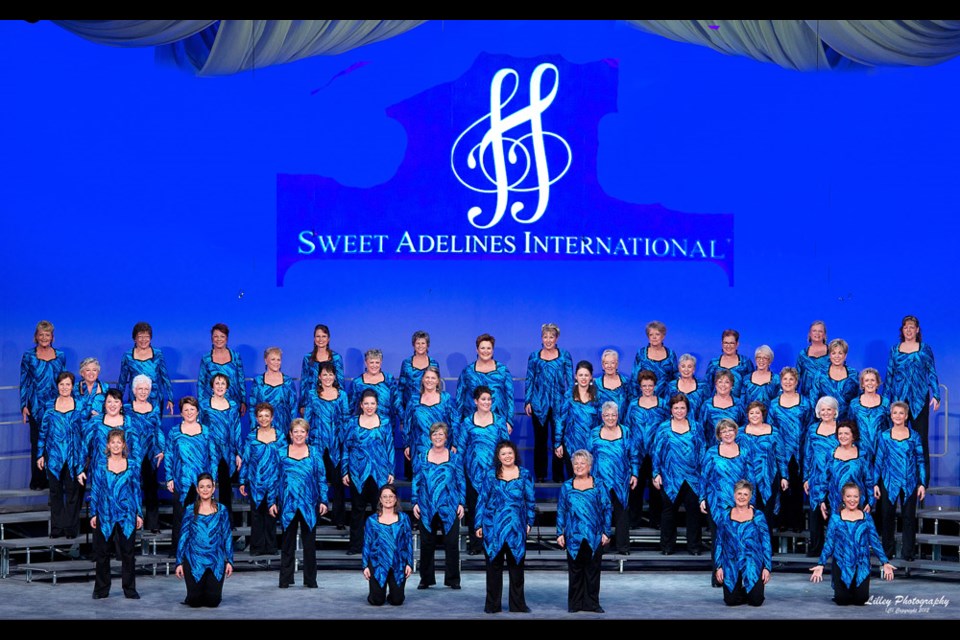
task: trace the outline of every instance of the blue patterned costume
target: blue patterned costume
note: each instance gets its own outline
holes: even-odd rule
[[[882,564],[888,564],[888,559],[884,552],[872,518],[865,514],[863,518],[853,521],[842,520],[839,511],[831,514],[828,523],[824,547],[819,559],[819,564],[824,566],[829,558],[834,558],[841,572],[841,579],[845,585],[859,586],[870,574],[870,554],[872,550]]]
[[[178,493],[181,503],[184,503],[190,488],[196,485],[198,476],[203,473],[216,474],[218,452],[207,427],[201,424],[201,432],[193,436],[183,433],[180,426],[172,428],[167,435],[165,455],[163,462],[167,481],[174,482],[174,490]]]
[[[784,407],[780,404],[781,395],[774,399],[770,404],[767,418],[777,435],[778,441],[776,449],[778,457],[779,471],[782,478],[789,478],[789,464],[792,458],[799,465],[803,465],[803,445],[807,426],[813,416],[811,406],[801,394],[799,403],[793,407]]]
[[[716,441],[716,425],[721,419],[728,418],[738,425],[746,423],[746,413],[743,405],[735,398],[733,398],[733,403],[730,407],[724,408],[717,407],[714,402],[715,396],[706,397],[700,407],[697,417],[698,422],[703,426],[704,443]]]
[[[622,506],[627,507],[630,488],[630,477],[639,475],[639,465],[640,461],[635,443],[637,438],[631,434],[631,427],[621,424],[621,437],[615,440],[607,440],[601,437],[602,426],[594,428],[591,434],[590,445],[586,448],[594,456],[593,473],[598,482],[606,488],[606,492],[613,491]],[[600,548],[591,543],[591,548],[595,551]]]
[[[104,413],[104,403],[107,391],[110,387],[107,383],[103,383],[98,378],[93,385],[88,387],[86,381],[80,380],[74,388],[74,397],[77,402],[81,415],[84,420],[88,420],[93,417],[93,412],[100,414]]]
[[[847,376],[841,380],[835,380],[829,376],[829,369],[821,374],[816,378],[813,390],[814,396],[810,398],[813,405],[820,397],[829,396],[837,400],[839,407],[837,421],[852,419],[849,406],[852,400],[858,396],[860,391],[857,371],[849,366],[845,366]]]
[[[242,442],[240,417],[237,403],[231,400],[227,409],[220,410],[212,407],[209,398],[201,403],[199,422],[205,426],[216,450],[215,467],[222,461],[228,465],[230,476],[236,472],[236,457],[239,453]]]
[[[360,402],[363,391],[370,389],[376,392],[378,404],[377,413],[382,419],[386,419],[395,425],[399,425],[402,418],[400,403],[400,396],[396,381],[390,373],[383,372],[383,381],[373,384],[365,383],[362,375],[353,379],[349,396],[349,404],[351,412],[355,415],[360,414]]]
[[[166,367],[164,358],[160,349],[151,346],[153,354],[151,358],[146,360],[139,360],[134,357],[134,349],[132,348],[125,353],[121,361],[118,388],[129,398],[133,399],[132,379],[138,375],[146,375],[152,382],[148,401],[155,406],[161,406],[164,402],[173,401],[172,385]]]
[[[457,449],[464,457],[467,477],[475,488],[479,491],[487,477],[493,473],[495,452],[497,443],[501,441],[510,439],[505,420],[501,417],[494,415],[494,420],[492,424],[482,427],[475,424],[473,420],[474,414],[471,413],[461,422],[457,431]]]
[[[199,372],[197,386],[198,390],[197,397],[201,407],[209,404],[209,400],[212,394],[211,381],[218,372],[224,374],[228,380],[227,398],[239,406],[246,403],[245,379],[242,360],[238,352],[232,349],[228,349],[231,358],[229,362],[222,364],[215,363],[212,358],[212,351],[202,356]]]
[[[381,417],[381,426],[368,429],[359,425],[358,417],[353,417],[346,423],[345,438],[341,472],[349,478],[354,491],[360,491],[368,478],[372,478],[377,487],[381,487],[388,482],[388,476],[392,475],[395,464],[395,452],[392,426],[389,420]]]
[[[392,570],[396,584],[403,584],[406,578],[405,568],[413,565],[412,529],[409,517],[401,512],[396,523],[388,524],[379,523],[379,517],[375,512],[367,519],[364,530],[364,543],[362,555],[363,568],[370,568],[371,580],[375,580],[382,587],[386,587],[388,575]]]
[[[620,386],[615,389],[609,389],[603,386],[603,375],[599,376],[595,378],[596,400],[601,406],[606,402],[611,401],[616,403],[618,407],[618,412],[621,421],[624,420],[631,402],[635,399],[633,394],[632,387],[626,377],[618,373],[620,381]]]
[[[809,399],[813,405],[818,398],[814,397],[816,382],[817,378],[822,374],[826,374],[831,363],[829,357],[829,351],[822,356],[812,357],[807,354],[807,346],[799,351],[797,358],[796,368],[799,374],[797,391],[802,395]]]
[[[90,517],[97,517],[97,526],[107,540],[109,539],[115,525],[119,525],[124,537],[129,538],[136,528],[136,518],[141,515],[142,495],[140,489],[140,467],[132,460],[128,460],[126,470],[117,474],[109,469],[105,458],[91,470],[89,505]]]
[[[81,418],[79,410],[75,409],[64,412],[56,411],[54,400],[45,408],[38,441],[38,458],[45,457],[45,469],[55,476],[59,476],[65,464],[68,469],[67,473],[73,478],[82,470],[81,459]],[[31,462],[36,463],[36,459]]]
[[[264,373],[255,377],[251,390],[249,406],[253,409],[259,402],[268,402],[273,408],[273,424],[280,428],[284,432],[288,430],[291,422],[295,416],[298,403],[297,395],[293,378],[282,373],[282,383],[278,385],[268,385],[264,379]]]
[[[156,466],[153,459],[166,449],[166,438],[161,427],[162,421],[161,411],[159,403],[153,403],[150,411],[144,413],[136,412],[131,404],[124,404],[124,415],[129,418],[131,431],[137,434],[139,452],[142,456],[135,461],[140,465],[144,459],[148,459],[152,466]]]
[[[936,371],[933,350],[927,343],[921,343],[918,351],[913,353],[901,353],[899,344],[892,347],[889,355],[885,380],[885,394],[891,403],[895,401],[906,401],[910,408],[910,417],[914,419],[921,413],[927,404],[928,398],[933,396],[938,402],[941,398],[938,377]]]
[[[114,429],[122,429],[125,433],[125,439],[129,458],[137,462],[138,468],[143,457],[140,434],[134,430],[129,416],[123,415],[123,425],[118,427],[112,427],[104,423],[104,414],[93,417],[84,424],[80,451],[81,455],[78,461],[78,473],[86,469],[91,470],[105,463],[109,432]]]
[[[699,410],[705,399],[709,397],[712,392],[711,388],[703,382],[694,379],[696,386],[694,390],[688,393],[679,391],[678,386],[678,380],[673,380],[669,382],[662,397],[669,403],[670,398],[679,393],[684,393],[688,400],[689,406],[688,414],[693,417],[699,416]]]
[[[756,453],[752,450],[750,442],[739,436],[736,442],[740,450],[738,455],[731,458],[722,455],[719,450],[720,444],[714,444],[705,449],[701,464],[702,472],[700,499],[707,502],[709,514],[716,520],[721,514],[734,506],[734,486],[740,479],[746,479],[757,487],[758,466]],[[751,498],[751,505],[755,499],[755,493]]]
[[[404,448],[410,447],[410,460],[418,458],[420,454],[432,446],[430,439],[430,427],[437,422],[442,422],[448,426],[448,442],[452,443],[456,442],[456,434],[458,413],[451,397],[447,392],[441,390],[439,403],[432,405],[421,404],[419,391],[410,401],[403,419],[402,439]]]
[[[527,527],[532,526],[535,516],[535,499],[533,478],[526,468],[520,468],[520,475],[515,479],[509,481],[497,478],[493,473],[487,476],[480,490],[474,524],[476,529],[482,529],[484,547],[489,558],[495,557],[506,544],[517,563],[522,562],[525,554]]]
[[[716,518],[717,530],[714,544],[715,548],[716,568],[723,568],[723,584],[730,591],[734,591],[738,583],[742,578],[742,585],[748,593],[757,583],[762,581],[762,570],[772,571],[772,555],[769,531],[766,519],[761,511],[755,509],[753,519],[742,522],[735,521],[730,516],[730,509]]]
[[[305,458],[298,460],[289,456],[289,447],[283,447],[280,456],[280,518],[284,531],[288,528],[299,510],[307,526],[311,529],[316,526],[318,514],[318,505],[327,502],[327,485],[324,465],[321,453],[316,448],[308,446],[309,454]]]
[[[636,400],[632,402],[623,421],[628,426],[638,458],[641,460],[646,456],[651,454],[654,437],[658,428],[669,415],[669,409],[666,401],[661,398],[657,398],[658,404],[650,408],[641,407]]]
[[[557,505],[557,536],[564,536],[566,550],[569,556],[576,558],[583,542],[589,545],[594,554],[602,547],[602,534],[609,538],[612,534],[611,520],[612,508],[608,491],[602,482],[595,479],[593,487],[582,491],[573,487],[573,479],[568,479],[561,487]]]
[[[466,492],[463,457],[457,452],[449,452],[449,461],[442,463],[433,463],[428,460],[428,450],[424,449],[413,460],[414,472],[411,503],[419,506],[421,522],[430,524],[435,514],[439,514],[445,532],[449,531],[457,521],[457,510],[460,505],[464,505]]]
[[[556,447],[563,446],[565,455],[570,456],[579,449],[588,449],[591,435],[594,429],[600,422],[600,404],[595,400],[584,403],[576,400],[568,394],[564,399],[562,410],[555,422],[554,441]]]
[[[316,362],[312,352],[306,354],[303,358],[300,379],[300,395],[299,406],[302,408],[306,406],[307,396],[311,391],[315,392],[318,387],[319,377],[319,369],[322,362]],[[346,380],[342,358],[338,353],[330,350],[331,359],[325,362],[332,362],[335,369],[335,375],[338,386],[341,390],[345,390]]]
[[[902,490],[905,499],[915,492],[919,486],[926,486],[927,480],[923,463],[923,453],[919,435],[916,431],[911,430],[908,438],[904,440],[895,440],[890,430],[880,433],[875,468],[878,483],[882,481],[894,505]]]
[[[745,408],[753,401],[759,401],[769,408],[771,402],[780,394],[780,378],[778,373],[771,373],[771,377],[770,381],[764,384],[755,384],[752,380],[752,374],[748,375],[744,380],[743,387],[742,403]]]
[[[476,363],[471,363],[463,369],[458,379],[456,394],[456,403],[460,410],[460,415],[464,418],[476,412],[476,405],[473,396],[474,390],[479,386],[486,386],[491,389],[493,402],[491,410],[497,415],[502,416],[507,423],[512,425],[514,420],[515,406],[513,377],[505,365],[496,361],[496,368],[490,372],[477,372],[475,367]]]
[[[742,397],[745,379],[751,375],[755,369],[754,363],[749,359],[744,357],[738,353],[738,364],[731,368],[723,367],[719,364],[722,356],[712,359],[708,365],[703,380],[710,389],[714,387],[716,373],[722,370],[726,370],[732,373],[734,378],[734,382],[731,390],[731,394],[736,400]]]
[[[304,416],[310,426],[308,443],[323,452],[327,452],[332,463],[336,466],[340,465],[342,454],[346,423],[352,418],[346,392],[338,389],[338,394],[335,400],[322,399],[316,391],[307,395]]]
[[[778,447],[779,437],[775,428],[771,424],[772,429],[769,434],[756,435],[746,432],[745,427],[741,427],[736,440],[746,442],[754,458],[751,465],[756,476],[750,481],[755,483],[754,494],[760,497],[765,505],[773,498],[774,504],[772,513],[778,513],[780,492],[779,487],[773,488],[780,469]]]
[[[704,455],[704,445],[702,435],[702,430],[696,422],[688,419],[689,429],[686,433],[677,433],[673,431],[670,420],[663,421],[654,438],[652,461],[652,477],[661,476],[663,489],[671,501],[675,500],[685,481],[696,495],[702,495],[701,484],[700,465]]]
[[[818,506],[820,502],[815,502],[817,496],[822,495],[820,485],[825,479],[824,475],[828,456],[832,456],[833,452],[838,445],[835,433],[825,436],[817,433],[821,421],[816,421],[808,425],[804,441],[803,477],[804,483],[809,483],[809,493],[811,506]]]
[[[286,454],[286,441],[279,429],[273,428],[277,439],[273,442],[265,443],[259,440],[257,436],[258,429],[252,430],[244,443],[241,457],[243,462],[240,472],[240,484],[245,485],[251,502],[254,508],[266,501],[267,505],[280,504],[281,477],[280,458]]]
[[[412,400],[419,397],[423,373],[427,369],[419,369],[413,366],[413,355],[402,361],[399,375],[397,379],[398,388],[400,393],[400,398],[401,416],[405,413],[409,405]],[[432,357],[428,356],[429,362],[428,367],[436,367],[439,371],[439,363]]]
[[[59,374],[66,369],[66,364],[64,352],[58,349],[54,349],[55,357],[48,361],[37,358],[35,347],[24,353],[21,360],[19,393],[20,397],[20,409],[28,408],[32,419],[38,426],[42,423],[43,413],[50,402],[55,401],[58,394],[56,379]]]
[[[534,416],[544,423],[551,408],[555,417],[559,414],[573,384],[573,362],[569,352],[558,348],[558,357],[551,360],[541,359],[541,349],[533,350],[528,359],[525,383],[524,404],[530,404]]]
[[[228,508],[218,504],[216,513],[205,515],[196,515],[193,508],[187,508],[183,517],[180,537],[177,550],[177,562],[181,565],[187,564],[194,579],[199,581],[206,570],[210,570],[218,581],[224,578],[226,564],[233,564],[233,539],[231,535],[231,527]]]
[[[871,461],[864,455],[858,451],[859,455],[849,460],[839,460],[832,450],[825,460],[822,477],[824,481],[818,485],[818,491],[815,495],[811,487],[811,497],[816,496],[816,505],[826,501],[831,509],[839,509],[842,504],[842,497],[841,493],[843,485],[849,482],[855,482],[860,488],[861,499],[860,506],[865,502],[874,508],[875,500],[873,489],[876,484],[876,479]]]
[[[678,358],[674,351],[664,345],[666,356],[663,360],[654,360],[648,357],[649,344],[637,350],[631,374],[631,390],[634,398],[639,397],[640,391],[638,381],[638,376],[641,371],[646,370],[653,372],[657,378],[655,394],[659,396],[663,395],[669,383],[679,377]]]
[[[882,432],[890,429],[890,402],[886,397],[881,397],[881,403],[874,407],[866,407],[861,404],[861,396],[852,400],[849,406],[849,412],[850,418],[856,421],[860,438],[856,443],[859,449],[872,461],[876,458],[879,439]]]

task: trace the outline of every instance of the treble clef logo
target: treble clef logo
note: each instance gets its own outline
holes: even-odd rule
[[[521,217],[524,207],[524,202],[516,201],[510,205],[510,214],[516,222],[524,224],[534,223],[543,216],[549,202],[550,186],[562,178],[571,167],[572,157],[570,146],[561,136],[544,130],[541,116],[552,103],[557,93],[560,73],[555,65],[544,62],[536,67],[531,75],[529,87],[530,103],[511,114],[504,115],[503,110],[515,96],[520,85],[520,77],[516,70],[508,68],[501,69],[495,73],[491,82],[489,114],[477,120],[458,136],[451,150],[451,167],[456,178],[467,188],[480,193],[497,193],[496,208],[490,220],[484,225],[477,221],[484,214],[480,206],[471,207],[467,213],[469,223],[479,229],[491,228],[500,222],[506,211],[510,193],[538,192],[537,209],[528,217]],[[558,141],[565,156],[562,169],[551,177],[547,154],[546,139]],[[505,136],[515,128],[528,123],[530,131],[518,137]],[[466,150],[466,179],[457,168],[457,158],[463,158],[462,150]],[[545,74],[552,73],[552,84],[544,96],[542,91]],[[513,80],[513,88],[505,98],[503,87],[508,77]],[[479,185],[469,182],[468,178],[478,178],[477,168],[486,182]],[[480,141],[471,145],[468,138],[476,139],[482,127],[487,127]],[[528,179],[532,168],[535,174],[535,185]]]

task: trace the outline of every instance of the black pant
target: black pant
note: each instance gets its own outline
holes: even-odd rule
[[[187,507],[192,509],[197,498],[196,487],[192,485],[188,490],[185,497],[181,500],[181,494],[175,490],[172,495],[172,526],[171,535],[172,549],[171,554],[176,555],[178,548],[184,511]]]
[[[405,599],[404,589],[405,582],[398,583],[392,570],[388,572],[386,586],[381,586],[372,575],[368,582],[369,588],[368,602],[372,605],[377,606],[381,606],[386,602],[392,605],[397,606],[402,605]]]
[[[724,583],[723,594],[724,601],[727,606],[737,606],[745,603],[751,606],[761,606],[765,599],[764,592],[764,585],[762,580],[758,580],[752,589],[748,592],[743,585],[742,577],[738,579],[733,591],[729,590]]]
[[[265,497],[259,505],[251,505],[251,524],[250,551],[251,555],[274,555],[277,551],[277,519],[269,513],[269,506]]]
[[[222,599],[223,579],[217,580],[213,573],[209,568],[205,570],[199,581],[195,580],[188,562],[184,560],[183,567],[187,594],[184,604],[193,607],[216,607],[220,604]]]
[[[804,493],[801,469],[796,457],[791,457],[788,466],[788,489],[781,494],[781,501],[780,522],[783,527],[799,532],[805,528],[804,521]]]
[[[66,462],[57,476],[48,467],[46,473],[49,485],[49,500],[51,512],[51,535],[55,537],[66,535],[77,536],[79,532],[79,520],[82,503],[80,499],[80,486]]]
[[[644,492],[648,492],[648,515],[651,527],[659,528],[663,506],[660,492],[652,486],[652,461],[650,456],[644,456],[639,471],[637,486],[631,490],[628,498],[631,528],[640,527],[643,509]]]
[[[309,527],[302,513],[298,510],[287,528],[283,529],[281,547],[281,560],[279,582],[281,587],[292,585],[294,581],[294,570],[296,554],[296,544],[298,525],[303,549],[303,585],[312,588],[317,587],[316,539],[316,527]]]
[[[129,537],[124,536],[119,524],[114,525],[113,530],[104,535],[98,520],[98,527],[93,530],[93,547],[95,559],[95,579],[94,596],[106,597],[110,591],[111,583],[109,542],[113,540],[122,565],[122,587],[125,595],[136,594],[134,545],[135,531],[131,533]]]
[[[931,470],[930,466],[929,431],[929,420],[930,408],[929,403],[930,399],[929,394],[925,400],[924,407],[920,413],[912,420],[912,426],[917,431],[923,446],[923,458],[927,481],[928,485],[932,484]]]
[[[467,545],[468,553],[473,554],[478,554],[483,552],[483,548],[482,541],[476,535],[476,526],[474,518],[477,506],[478,496],[478,492],[469,478],[466,481],[466,517],[468,529],[468,540]]]
[[[428,526],[421,519],[418,524],[420,532],[421,543],[420,566],[420,584],[431,585],[436,584],[435,571],[435,554],[438,538],[442,538],[445,554],[445,574],[444,585],[449,586],[460,586],[459,549],[459,522],[455,519],[449,531],[443,532],[443,525],[439,514],[435,514]]]
[[[158,470],[150,456],[146,456],[143,460],[141,467],[141,484],[143,496],[144,518],[144,530],[154,531],[159,529]]]
[[[337,466],[334,465],[330,457],[329,451],[325,450],[323,456],[326,474],[326,477],[330,485],[331,515],[334,525],[341,528],[345,525],[346,521],[345,496],[345,488],[342,482],[342,474]]]
[[[859,586],[850,585],[844,583],[841,577],[841,572],[835,559],[832,566],[832,582],[834,590],[834,600],[837,605],[845,606],[852,605],[864,605],[869,598],[869,587],[870,579],[868,575]]]
[[[815,500],[811,499],[810,507],[808,515],[808,528],[809,534],[808,547],[806,557],[819,557],[823,549],[826,521],[823,517],[819,504],[814,504]]]
[[[236,472],[231,476],[227,461],[222,460],[218,463],[217,472],[217,483],[218,501],[227,508],[228,512],[233,513],[232,508],[233,490],[234,482],[239,479]]]
[[[764,514],[770,536],[771,546],[771,550],[775,552],[776,549],[774,545],[773,532],[776,528],[776,523],[778,516],[775,512],[778,494],[780,493],[780,477],[777,473],[772,482],[770,489],[770,497],[766,500],[763,499],[758,488],[754,489],[754,495],[756,499],[756,508]]]
[[[630,532],[629,529],[630,520],[628,510],[621,503],[614,491],[610,489],[610,497],[612,505],[612,523],[615,528],[614,541],[614,545],[617,552],[623,554],[629,553],[629,548],[630,544],[629,537]]]
[[[372,477],[368,477],[362,487],[351,485],[351,521],[349,550],[355,553],[362,553],[365,523],[367,515],[366,510],[369,506],[372,514],[376,510],[379,500],[379,488]]]
[[[555,416],[552,408],[547,413],[542,424],[535,413],[532,417],[534,432],[534,464],[535,476],[538,480],[547,479],[548,459],[552,470],[552,481],[561,483],[564,479],[564,463],[562,459],[556,457],[553,452],[558,443],[554,443],[552,448],[548,447],[555,429]],[[572,455],[572,451],[564,453]]]
[[[524,577],[523,560],[517,561],[508,547],[505,544],[493,558],[487,557],[485,612],[500,612],[502,608],[503,568],[506,560],[509,576],[508,606],[510,612],[523,612],[527,610],[524,593]]]
[[[568,611],[595,611],[600,609],[599,599],[601,570],[602,548],[594,552],[584,539],[575,558],[568,552],[566,557],[568,569]]]
[[[39,439],[41,420],[35,417],[31,410],[28,420],[30,434],[31,454],[30,461],[31,477],[29,485],[31,489],[36,489],[40,490],[48,488],[48,479],[46,473],[36,466],[36,462],[39,457]]]
[[[701,516],[698,497],[685,481],[676,495],[676,500],[671,500],[665,490],[661,489],[663,504],[663,510],[661,522],[660,545],[662,551],[671,554],[675,551],[677,533],[676,514],[681,504],[685,506],[687,547],[688,551],[692,553],[698,553],[703,551],[701,525]]]
[[[880,503],[882,541],[884,552],[888,558],[893,558],[895,553],[896,511],[897,502],[901,502],[902,528],[902,557],[906,559],[913,559],[915,551],[915,545],[917,526],[916,510],[917,506],[917,496],[916,491],[912,491],[908,496],[904,496],[902,491],[896,496],[890,497],[882,479],[877,482],[881,492]]]

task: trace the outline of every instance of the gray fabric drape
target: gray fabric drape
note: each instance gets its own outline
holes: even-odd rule
[[[133,47],[165,45],[176,42],[193,35],[212,25],[216,20],[53,20],[55,24],[75,34],[98,44]]]

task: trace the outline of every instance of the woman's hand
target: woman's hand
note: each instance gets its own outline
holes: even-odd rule
[[[348,487],[350,486],[350,482],[349,477],[348,475],[343,475],[342,480],[343,485]]]
[[[138,515],[136,519],[136,527],[134,527],[138,530],[142,529],[143,525],[143,521],[142,517]]]
[[[654,487],[659,491],[662,487],[662,480],[661,475],[658,474],[658,475],[653,478],[652,483]]]
[[[893,581],[893,573],[896,567],[889,563],[882,565],[882,575],[884,580],[889,581]]]
[[[389,474],[387,483],[389,484],[393,484],[394,482],[394,476],[393,474]]]
[[[406,565],[404,572],[406,578],[409,578],[413,571],[412,567],[410,565]]]
[[[276,504],[274,504],[269,507],[268,512],[271,516],[272,517],[277,517],[278,512],[278,508]]]
[[[164,458],[164,454],[165,453],[161,452],[155,456],[155,467],[158,469]]]
[[[715,572],[715,576],[718,583],[723,583],[724,573],[722,567],[721,568],[717,568]]]
[[[564,450],[562,445],[559,446],[555,448],[555,457],[560,458],[562,458]]]
[[[878,485],[875,485],[873,491],[873,492],[875,499],[880,499],[881,495],[880,489]]]
[[[365,567],[362,572],[365,579],[369,581],[371,577],[371,573],[369,567]]]
[[[81,472],[77,477],[77,481],[81,486],[85,486],[86,477],[87,477],[85,472]]]
[[[789,483],[787,479],[781,479],[781,491],[785,491],[789,489]]]
[[[527,416],[531,416],[532,418],[532,407],[530,403],[526,403],[524,407],[525,412]]]
[[[483,533],[482,528],[477,528],[475,531],[476,536],[479,540],[483,538]]]
[[[806,481],[803,483],[803,487],[805,494],[809,495],[809,483],[810,482]]]
[[[29,422],[30,411],[29,408],[25,407],[22,410],[22,422],[25,424]]]
[[[318,512],[320,516],[321,516],[325,515],[328,511],[328,509],[325,503],[319,503],[318,508]]]
[[[418,503],[417,505],[414,505],[412,511],[415,518],[419,520],[421,516],[420,515],[420,511]]]
[[[763,569],[761,575],[761,579],[764,585],[766,585],[769,581],[771,574],[769,570],[765,569]]]
[[[225,566],[225,577],[231,577],[233,572],[233,568],[232,564],[228,562]]]
[[[630,479],[629,485],[631,489],[631,490],[636,488],[638,480],[636,476],[631,476]]]
[[[818,583],[822,581],[823,565],[818,565],[809,569],[812,573],[810,579],[811,582]]]
[[[184,573],[183,566],[178,564],[175,570],[175,574],[179,580],[184,578]]]
[[[246,485],[242,484],[239,486],[239,490],[240,494],[244,497],[247,497],[248,494],[246,489]]]
[[[39,457],[41,458],[38,458],[36,463],[37,467],[40,471],[44,469],[44,461],[43,457]]]
[[[96,529],[97,527],[97,518],[98,517],[94,516],[90,519],[90,525],[92,529]]]
[[[238,454],[235,459],[236,467],[237,470],[241,470],[240,469],[243,463],[242,459]]]
[[[174,404],[172,400],[168,400],[166,405],[169,416],[174,414]]]
[[[174,492],[174,482],[171,480],[166,483],[167,490],[172,493]]]
[[[605,546],[609,544],[610,540],[610,538],[605,534],[601,534],[601,546]]]
[[[827,506],[825,502],[822,502],[819,507],[819,509],[821,513],[824,520],[828,519],[828,513]]]
[[[940,403],[936,398],[931,398],[929,405],[932,409],[933,411],[937,411],[939,409]]]
[[[707,508],[707,504],[705,500],[704,500],[700,502],[700,510],[702,514],[707,514],[708,512]]]
[[[462,505],[458,505],[456,513],[458,519],[462,519],[464,515],[464,506]]]
[[[404,456],[409,462],[411,459],[410,447],[406,447],[404,450]]]
[[[557,540],[557,544],[561,547],[559,548],[565,548],[565,536],[563,535],[559,535],[556,540]]]
[[[917,492],[918,500],[923,500],[925,497],[925,490],[924,486],[920,485],[921,486],[918,486]]]

